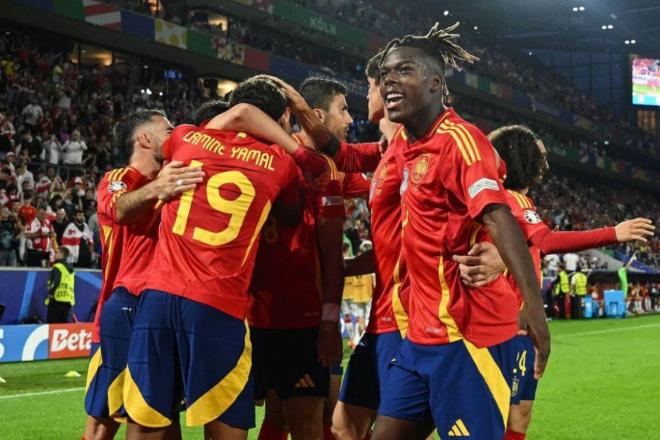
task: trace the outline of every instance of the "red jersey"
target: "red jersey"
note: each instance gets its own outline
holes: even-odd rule
[[[270,215],[263,229],[255,270],[250,287],[250,308],[248,320],[253,327],[273,329],[318,327],[321,319],[322,305],[321,269],[317,241],[317,220],[321,217],[344,217],[344,207],[337,171],[332,163],[331,174],[327,179],[328,185],[322,189],[312,190],[300,174],[299,179],[299,189],[304,199],[303,217],[300,224],[291,227],[282,223],[274,213]]]
[[[101,234],[102,260],[102,271],[103,281],[99,297],[93,335],[93,341],[98,343],[99,333],[99,321],[103,305],[108,299],[113,291],[119,287],[125,287],[132,295],[138,295],[141,291],[154,253],[158,235],[159,211],[155,206],[152,214],[139,221],[124,225],[118,224],[116,210],[116,200],[124,193],[136,190],[151,181],[134,168],[128,167],[113,170],[105,174],[98,185],[97,194],[98,207],[97,213]]]
[[[494,149],[481,131],[458,116],[451,108],[440,116],[426,135],[413,144],[408,144],[405,130],[390,145],[398,150],[404,167],[401,188],[404,211],[402,246],[410,280],[409,321],[408,338],[413,342],[426,345],[446,344],[465,338],[479,347],[492,346],[507,340],[516,335],[518,308],[516,297],[505,278],[501,277],[481,288],[471,288],[461,284],[457,262],[452,261],[452,255],[466,255],[477,231],[483,227],[479,220],[484,209],[491,204],[507,205],[506,193],[498,178]]]
[[[339,169],[346,171],[361,171],[366,172],[375,170],[369,193],[369,206],[371,210],[371,230],[376,271],[376,284],[373,292],[372,305],[367,332],[377,334],[399,330],[404,333],[407,328],[407,318],[400,300],[401,287],[406,275],[405,266],[399,263],[401,248],[401,200],[399,190],[401,183],[401,173],[397,166],[395,146],[391,145],[382,157],[377,143],[356,145],[343,143],[335,158]],[[393,137],[393,141],[401,134],[399,129]]]
[[[277,146],[269,146],[246,134],[200,128],[190,125],[183,125],[176,128],[163,146],[164,157],[169,160],[179,160],[191,166],[200,166],[205,173],[204,181],[192,190],[166,203],[162,209],[158,243],[145,288],[155,289],[186,298],[211,306],[239,319],[245,319],[248,305],[248,288],[254,267],[260,232],[277,197],[285,204],[299,198],[296,189],[298,170],[292,158]]]

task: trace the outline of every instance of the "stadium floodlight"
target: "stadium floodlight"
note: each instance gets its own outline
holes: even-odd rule
[[[529,56],[532,56],[533,54],[532,50],[531,52],[530,50],[528,53]]]
[[[583,6],[579,6],[579,11],[581,12],[585,11],[586,8]]]
[[[145,90],[143,89],[141,89],[141,94],[144,94],[145,92]]]
[[[631,44],[636,44],[636,40],[632,39],[634,40],[631,40]]]
[[[614,28],[612,24],[610,24],[606,27],[610,30]]]
[[[573,12],[578,12],[579,8],[578,10],[578,7],[574,7],[572,8]]]
[[[478,30],[478,26],[474,26],[473,30],[474,29],[476,32]]]
[[[629,45],[630,44],[630,40],[626,40],[625,39],[624,44]]]
[[[605,140],[604,143],[604,145],[609,145],[609,140]]]
[[[444,16],[448,16],[449,15],[449,11],[448,10],[444,10],[443,14]]]
[[[602,30],[606,30],[607,29],[607,25],[602,25],[601,28]]]

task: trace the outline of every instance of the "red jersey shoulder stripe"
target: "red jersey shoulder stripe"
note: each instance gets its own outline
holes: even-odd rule
[[[515,198],[519,205],[521,209],[531,209],[532,207],[531,203],[530,202],[527,197],[517,192],[512,190],[508,190],[509,193]]]

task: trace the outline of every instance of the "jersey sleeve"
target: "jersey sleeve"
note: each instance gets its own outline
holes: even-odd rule
[[[371,181],[362,174],[360,173],[345,173],[342,183],[342,192],[344,197],[348,198],[367,197],[370,191]]]
[[[183,124],[176,127],[172,132],[167,140],[163,143],[162,150],[162,154],[164,159],[168,161],[171,160],[172,157],[177,148],[181,146],[185,142],[181,139],[189,132],[197,129],[197,127],[193,125],[187,124]]]
[[[508,206],[505,191],[499,178],[494,149],[484,134],[474,126],[462,125],[453,138],[454,143],[451,153],[454,160],[456,176],[447,176],[453,180],[447,183],[447,188],[453,188],[455,194],[466,206],[470,216],[474,219],[479,219],[484,209],[491,204],[500,204]]]
[[[337,165],[338,169],[344,172],[373,172],[376,168],[382,156],[379,143],[357,143],[349,144],[344,141],[340,141],[340,145],[339,149],[335,155],[334,160]]]
[[[548,226],[543,222],[534,205],[530,199],[521,194],[515,193],[509,193],[509,205],[512,209],[512,213],[518,222],[524,235],[526,240],[530,241],[533,235],[540,231],[549,230]]]
[[[344,202],[340,174],[336,169],[334,162],[328,157],[324,155],[322,157],[327,161],[327,170],[324,176],[319,179],[318,184],[314,186],[313,190],[314,194],[314,204],[315,214],[316,218],[323,217],[327,218],[332,217],[336,218],[339,217],[343,218],[345,214]]]
[[[109,172],[103,177],[98,186],[97,193],[97,208],[98,214],[110,219],[114,222],[118,222],[116,210],[116,201],[122,195],[135,189],[137,180],[129,168],[123,168],[114,170]]]

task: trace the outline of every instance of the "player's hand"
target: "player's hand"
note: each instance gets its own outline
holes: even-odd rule
[[[536,306],[531,307],[527,304],[525,304],[519,315],[519,334],[525,334],[529,335],[533,342],[536,353],[536,358],[534,368],[534,377],[538,380],[542,377],[547,365],[550,353],[551,342],[550,341],[550,334],[544,310],[541,302],[539,301]]]
[[[338,322],[326,321],[321,321],[321,322],[317,339],[317,348],[318,360],[322,365],[324,367],[328,367],[342,361],[343,357],[342,340]]]
[[[309,108],[309,106],[305,100],[299,92],[292,86],[281,79],[274,76],[267,76],[267,77],[277,84],[282,90],[286,96],[292,111],[295,113],[296,112],[305,110]]]
[[[204,173],[199,167],[194,168],[184,166],[183,162],[179,161],[172,161],[163,167],[153,184],[155,193],[159,201],[166,201],[179,194],[194,189],[197,185],[203,181]]]
[[[463,284],[472,287],[480,287],[493,281],[502,273],[506,270],[506,266],[501,258],[497,249],[492,243],[486,242],[481,242],[474,245],[470,250],[467,255],[463,256],[453,255],[452,260],[459,263],[459,273]]]
[[[654,235],[655,227],[650,219],[644,218],[637,218],[625,221],[619,224],[615,227],[616,237],[619,242],[634,241],[640,241],[646,243],[648,242],[647,237],[651,237]]]

